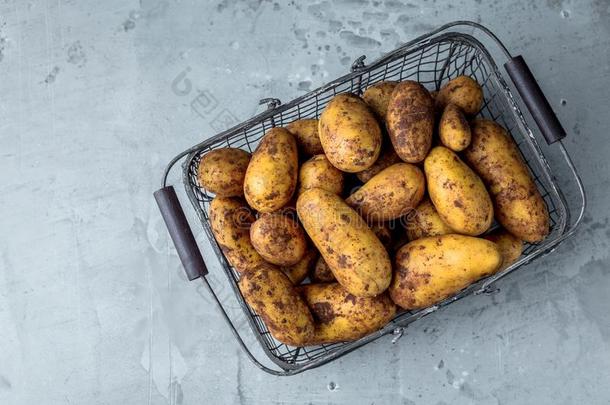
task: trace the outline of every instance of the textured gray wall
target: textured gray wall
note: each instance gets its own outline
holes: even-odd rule
[[[5,1],[0,7],[0,404],[81,404],[312,403],[387,404],[536,403],[540,404],[609,403],[610,354],[609,165],[610,12],[608,0],[580,1],[401,1],[347,0],[315,3],[262,1],[209,3],[190,1]],[[289,378],[275,378],[258,371],[242,354],[204,291],[185,280],[152,198],[163,168],[173,155],[233,122],[259,113],[258,99],[270,96],[288,100],[346,72],[353,58],[363,53],[372,58],[445,22],[462,18],[479,20],[494,30],[513,51],[524,53],[569,132],[568,144],[591,198],[585,222],[576,236],[552,254],[502,280],[500,294],[467,298],[415,324],[395,346],[387,337],[320,369]],[[220,274],[215,261],[210,272]]]

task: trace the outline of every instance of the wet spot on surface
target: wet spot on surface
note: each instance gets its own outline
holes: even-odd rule
[[[87,62],[86,55],[80,42],[81,41],[76,41],[68,48],[67,53],[67,62],[75,65],[79,67],[83,67]]]
[[[57,76],[60,71],[60,68],[57,66],[55,66],[47,76],[44,81],[47,84],[51,84],[55,82]]]
[[[348,44],[348,45],[359,48],[364,48],[377,47],[381,45],[381,43],[375,39],[369,37],[358,35],[351,31],[347,30],[339,32],[340,38],[344,39]]]

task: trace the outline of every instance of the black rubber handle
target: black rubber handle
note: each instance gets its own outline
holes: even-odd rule
[[[528,66],[522,56],[520,55],[511,58],[504,65],[516,88],[521,96],[544,137],[549,145],[562,139],[566,136],[566,132],[562,126],[542,91]]]
[[[155,191],[154,196],[170,235],[189,280],[191,281],[208,274],[204,261],[174,189],[171,185]]]

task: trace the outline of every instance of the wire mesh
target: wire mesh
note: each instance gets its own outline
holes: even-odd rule
[[[532,140],[520,125],[515,113],[510,94],[489,55],[481,44],[473,38],[462,34],[450,33],[427,40],[409,47],[401,48],[382,59],[383,63],[376,63],[358,70],[356,75],[348,75],[346,79],[333,82],[281,108],[278,112],[260,119],[253,119],[218,137],[200,145],[199,149],[190,155],[184,166],[184,174],[186,191],[221,262],[254,330],[265,351],[275,363],[286,369],[298,369],[314,362],[322,363],[338,352],[346,352],[371,340],[364,337],[361,342],[341,343],[309,347],[292,347],[279,342],[272,337],[261,318],[246,305],[237,286],[239,275],[229,264],[217,245],[212,234],[208,218],[209,204],[214,196],[199,185],[197,171],[201,157],[210,150],[226,147],[234,147],[253,152],[266,131],[273,126],[283,126],[297,119],[306,118],[318,118],[326,104],[337,94],[345,92],[360,94],[369,86],[384,80],[417,80],[430,90],[437,90],[446,82],[460,75],[467,75],[477,80],[484,92],[484,103],[478,115],[495,120],[507,130],[516,142],[548,207],[551,229],[549,236],[539,244],[525,244],[522,258],[510,272],[520,265],[529,262],[528,258],[547,246],[552,246],[554,241],[562,235],[565,222],[565,208],[549,173],[539,149],[532,147]],[[444,302],[441,306],[454,301],[472,292],[474,287],[470,287]],[[408,312],[399,314],[396,319],[416,319],[417,313]]]

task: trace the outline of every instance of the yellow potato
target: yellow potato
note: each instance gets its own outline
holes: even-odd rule
[[[493,220],[493,206],[489,195],[481,179],[453,152],[447,148],[438,146],[433,149],[425,160],[424,166],[430,199],[444,222],[458,233],[475,236],[483,233],[489,228]]]
[[[392,299],[397,305],[407,310],[425,308],[438,303],[454,295],[472,283],[497,271],[502,263],[502,257],[498,246],[494,243],[484,239],[454,234],[449,234],[440,236],[428,237],[413,241],[403,246],[397,253],[395,260],[395,273],[389,292]]]
[[[370,227],[377,237],[386,248],[388,251],[392,247],[393,241],[393,237],[391,228],[387,222],[376,222],[378,223],[371,224]]]
[[[244,181],[244,194],[249,206],[260,212],[273,212],[285,206],[291,199],[296,187],[298,172],[298,157],[296,143],[292,134],[283,128],[271,128],[264,136],[252,157],[247,169]]]
[[[503,229],[498,229],[484,236],[484,238],[497,244],[503,258],[501,269],[507,268],[519,259],[523,250],[523,243],[520,239]]]
[[[473,79],[467,76],[459,76],[445,84],[438,93],[435,99],[439,110],[441,110],[450,103],[454,104],[460,108],[466,115],[475,115],[481,109],[483,102],[483,92],[481,86]]]
[[[545,203],[532,178],[526,165],[521,156],[517,146],[506,130],[493,121],[485,119],[477,119],[472,122],[472,141],[470,146],[465,152],[465,158],[470,165],[481,177],[487,185],[494,200],[496,217],[502,226],[512,234],[522,240],[533,243],[542,241],[549,234],[549,214]]]
[[[318,188],[305,191],[297,200],[297,213],[307,233],[313,242],[339,282],[352,294],[360,297],[375,296],[380,294],[387,289],[391,279],[391,264],[389,256],[383,245],[359,214],[351,208],[337,195]]]
[[[344,174],[329,162],[325,155],[322,154],[314,156],[310,159],[302,164],[299,173],[299,194],[308,189],[313,188],[321,188],[339,195],[343,193],[344,179]]]
[[[396,86],[389,102],[386,118],[386,126],[395,151],[402,160],[408,163],[417,163],[423,161],[431,147],[434,127],[434,118],[435,112],[433,100],[427,90],[419,83],[412,81],[403,81]]]
[[[456,233],[442,219],[431,202],[429,198],[425,198],[416,208],[413,213],[407,216],[407,221],[405,226],[408,239],[411,241],[424,237],[433,236],[438,236],[451,233]]]
[[[246,302],[262,319],[274,338],[283,343],[293,346],[302,346],[311,341],[314,335],[314,323],[312,315],[309,309],[286,275],[275,266],[266,263],[240,276],[239,287]]]
[[[249,207],[241,199],[231,198],[215,197],[210,204],[209,213],[211,227],[216,240],[230,265],[231,265],[240,273],[246,272],[265,262],[259,254],[254,248],[250,239],[250,227],[255,219]]]
[[[270,263],[282,266],[290,266],[299,262],[305,253],[307,247],[307,243],[303,229],[296,221],[278,212],[262,214],[253,224],[250,229],[250,238],[255,249],[264,259]]]
[[[291,266],[284,266],[280,268],[288,277],[294,285],[300,284],[307,276],[309,272],[313,270],[317,262],[319,254],[315,248],[308,248],[305,253],[299,262]]]
[[[307,344],[314,345],[357,340],[380,329],[392,320],[396,312],[396,307],[386,292],[376,297],[359,298],[351,294],[337,282],[329,284],[310,284],[299,287],[298,289],[313,314],[315,322],[315,330],[313,338]]]
[[[353,94],[344,93],[336,96],[331,100],[321,114],[319,122],[319,136],[325,154],[333,166],[345,172],[353,173],[365,170],[372,166],[379,156],[381,145],[381,130],[373,114],[361,98]]]
[[[406,163],[397,163],[381,171],[346,199],[346,203],[356,210],[369,222],[384,221],[399,218],[415,208],[422,198],[425,191],[425,179],[423,173],[417,166]]]
[[[314,282],[322,283],[327,282],[332,282],[337,280],[334,275],[322,257],[320,256],[317,261],[315,266],[310,275],[310,279]]]
[[[218,197],[236,197],[243,196],[243,188],[245,173],[250,160],[250,153],[236,148],[221,148],[206,153],[201,159],[198,166],[198,180],[201,186]]]
[[[448,104],[445,108],[439,122],[439,135],[441,143],[448,148],[456,152],[459,152],[463,150],[470,144],[471,138],[471,133],[469,125],[462,111],[454,104]]]
[[[402,162],[390,144],[382,148],[380,155],[376,162],[368,169],[361,172],[356,173],[357,178],[364,183],[365,183],[369,180],[374,176],[386,168],[396,163]]]
[[[293,134],[296,140],[299,150],[303,156],[310,156],[323,153],[323,151],[318,132],[318,119],[299,119],[286,125],[286,129]]]
[[[385,119],[391,95],[397,84],[397,82],[391,81],[384,81],[375,84],[367,88],[363,94],[362,98],[373,111],[378,119],[379,119],[383,122]]]

